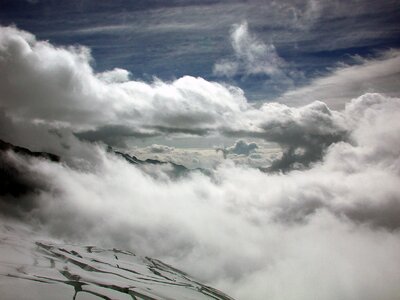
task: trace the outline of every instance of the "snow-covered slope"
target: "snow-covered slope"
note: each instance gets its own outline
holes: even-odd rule
[[[115,249],[103,249],[92,246],[81,246],[62,244],[41,238],[36,238],[32,231],[26,227],[15,223],[1,222],[0,227],[0,298],[4,300],[45,299],[139,299],[143,300],[160,299],[205,299],[233,300],[230,297],[212,288],[199,283],[184,273],[158,260],[146,257],[140,257],[129,251],[123,251]]]

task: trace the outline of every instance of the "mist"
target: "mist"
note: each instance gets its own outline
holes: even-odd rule
[[[96,163],[85,169],[39,159],[27,158],[9,152],[6,159],[24,174],[33,174],[38,184],[30,195],[29,205],[15,198],[1,204],[19,211],[20,218],[52,236],[75,242],[93,243],[105,246],[133,249],[139,253],[160,258],[230,293],[239,299],[305,299],[317,296],[322,299],[374,299],[378,298],[395,299],[398,294],[400,243],[398,214],[400,210],[399,167],[399,147],[393,147],[393,141],[399,140],[399,128],[395,121],[400,111],[399,100],[376,95],[366,95],[349,103],[347,110],[358,121],[351,133],[351,143],[342,142],[331,145],[326,151],[322,161],[305,170],[294,170],[288,173],[266,174],[256,169],[238,167],[228,160],[216,169],[212,178],[199,172],[194,172],[186,178],[174,181],[161,174],[157,179],[105,150],[103,146],[86,144],[97,158]]]
[[[256,109],[249,103],[240,89],[199,78],[184,77],[171,82],[158,81],[151,84],[129,80],[128,74],[121,69],[111,73],[95,74],[89,63],[91,54],[83,48],[58,48],[16,28],[3,28],[0,43],[0,86],[2,106],[0,138],[22,146],[59,155],[61,162],[25,156],[9,150],[1,153],[2,169],[12,170],[24,188],[22,193],[0,195],[2,217],[18,219],[39,231],[71,243],[94,244],[112,248],[131,249],[143,255],[159,258],[230,294],[237,299],[397,299],[400,293],[400,124],[400,99],[376,93],[367,93],[348,101],[343,110],[335,111],[319,100],[297,108],[278,103],[266,103]],[[171,178],[162,166],[154,166],[150,172],[128,162],[108,149],[105,142],[125,148],[124,139],[181,134],[204,136],[211,134],[241,138],[256,138],[276,143],[282,148],[282,155],[274,159],[268,171],[232,162],[228,157],[208,174],[194,169],[181,178]],[[234,154],[248,155],[260,146],[242,141],[226,149]],[[156,153],[173,149],[157,145],[150,149]],[[18,80],[5,80],[17,75]],[[103,130],[112,123],[112,130]]]

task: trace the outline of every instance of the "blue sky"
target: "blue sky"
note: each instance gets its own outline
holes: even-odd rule
[[[70,127],[73,132],[92,141],[97,140],[121,146],[161,144],[179,147],[207,147],[231,145],[239,138],[264,140],[270,125],[286,121],[285,106],[278,112],[266,104],[275,103],[292,108],[308,105],[318,100],[324,102],[329,109],[340,111],[353,99],[368,93],[379,93],[391,97],[400,97],[400,1],[386,1],[380,2],[365,0],[339,1],[305,0],[267,1],[52,1],[44,0],[18,1],[2,0],[0,4],[0,35],[3,77],[8,79],[0,82],[4,108],[15,117]],[[310,110],[326,112],[320,105],[313,105]],[[33,109],[27,110],[23,104],[28,104]],[[28,46],[33,52],[23,52]]]
[[[212,81],[226,82],[243,88],[249,100],[271,100],[290,90],[309,84],[312,80],[329,73],[340,64],[356,64],[352,56],[375,57],[379,52],[400,46],[400,18],[399,1],[284,1],[68,1],[15,1],[3,0],[0,4],[0,22],[2,26],[13,24],[19,28],[35,34],[38,39],[47,40],[56,45],[84,45],[90,48],[94,59],[92,66],[97,71],[105,71],[117,67],[129,70],[133,79],[149,81],[155,76],[163,80],[171,80],[186,75],[199,76]],[[261,43],[274,46],[277,54],[284,61],[283,72],[279,77],[263,72],[249,74],[239,71],[228,76],[213,73],[215,64],[224,60],[235,60],[235,53],[231,43],[231,35],[235,27],[246,22],[248,26],[248,34]]]

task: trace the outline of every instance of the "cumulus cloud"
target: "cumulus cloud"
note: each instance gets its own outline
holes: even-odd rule
[[[38,41],[29,33],[8,27],[0,29],[0,95],[2,110],[0,116],[0,137],[16,143],[61,155],[61,163],[5,151],[1,153],[0,175],[27,189],[25,194],[13,194],[2,188],[0,197],[1,213],[6,217],[13,215],[52,235],[74,242],[130,249],[145,255],[160,258],[226,291],[239,299],[371,299],[395,299],[399,296],[400,226],[397,215],[400,210],[400,98],[371,93],[353,99],[340,111],[333,111],[323,102],[315,102],[299,107],[292,107],[279,103],[267,103],[257,108],[250,105],[240,89],[188,76],[169,82],[156,81],[148,83],[129,80],[119,71],[108,74],[112,80],[94,72],[90,65],[90,50],[79,47],[56,47],[46,42]],[[227,160],[209,175],[195,171],[171,180],[165,165],[148,169],[130,164],[121,157],[105,150],[105,146],[87,141],[119,142],[108,140],[113,136],[124,138],[137,135],[177,134],[195,134],[218,133],[245,139],[259,138],[279,144],[284,154],[273,163],[269,172],[241,167]],[[256,146],[243,141],[235,144],[231,150],[244,155],[252,153]],[[122,74],[122,80],[116,80]]]
[[[309,85],[286,92],[276,100],[282,103],[301,106],[314,100],[319,100],[324,102],[334,109],[343,109],[348,99],[355,98],[362,94],[369,92],[378,92],[393,96],[399,96],[398,88],[399,84],[400,56],[400,51],[397,49],[392,49],[378,54],[376,58],[363,58],[359,56],[353,57],[355,65],[342,65],[333,70],[327,75],[314,79]]]
[[[234,146],[227,148],[227,150],[235,154],[242,155],[248,155],[256,149],[258,148],[257,144],[253,142],[249,143],[246,143],[248,142],[242,140],[238,140],[235,144]]]
[[[281,158],[273,162],[270,170],[280,170],[284,171],[297,168],[308,167],[309,164],[322,159],[325,150],[332,144],[341,141],[346,140],[347,135],[346,121],[341,114],[336,114],[332,111],[323,102],[315,102],[295,111],[286,110],[280,122],[271,122],[263,124],[265,132],[264,138],[268,140],[276,142],[282,146],[284,151]],[[272,104],[263,109],[269,109]],[[284,117],[291,116],[287,118]]]
[[[171,82],[156,80],[152,83],[129,81],[125,71],[118,69],[96,75],[90,65],[92,59],[88,48],[78,47],[55,47],[47,42],[37,41],[33,35],[12,27],[2,27],[0,31],[0,93],[2,107],[12,119],[38,124],[57,129],[66,128],[74,132],[77,137],[90,141],[101,141],[111,145],[124,146],[127,139],[179,134],[193,135],[225,134],[239,137],[243,135],[257,137],[279,143],[286,151],[285,158],[287,162],[282,165],[277,165],[276,169],[290,169],[300,160],[300,164],[307,166],[311,162],[321,158],[321,152],[331,143],[344,137],[340,118],[323,104],[318,102],[301,108],[293,108],[280,104],[266,104],[259,108],[252,107],[239,88],[188,76],[183,77]],[[248,37],[247,25],[240,25],[235,32],[236,47],[241,55],[257,57],[258,49],[265,51],[265,47],[252,37]],[[245,46],[250,43],[250,51]],[[257,60],[250,59],[255,65]]]
[[[115,68],[112,70],[97,74],[97,77],[101,80],[107,83],[120,83],[129,81],[130,72],[126,70],[119,68]]]
[[[55,128],[47,124],[39,123],[34,123],[21,119],[14,119],[4,111],[0,110],[0,139],[19,146],[26,147],[33,151],[43,151],[55,154],[62,157],[63,161],[70,166],[78,166],[83,169],[89,169],[98,163],[99,158],[92,146],[88,143],[79,141],[70,129],[62,127],[60,128]]]
[[[157,80],[150,84],[136,81],[127,81],[127,71],[117,69],[96,75],[90,65],[92,60],[89,49],[82,47],[55,47],[47,42],[37,41],[33,35],[12,27],[0,27],[0,89],[2,106],[9,114],[32,121],[49,123],[58,126],[69,126],[77,130],[94,130],[98,127],[111,124],[132,127],[148,127],[165,131],[196,131],[212,129],[230,121],[235,113],[247,109],[248,105],[242,91],[237,88],[207,81],[201,78],[186,76],[169,83]]]
[[[25,207],[22,215],[26,221],[37,224],[54,235],[70,240],[133,249],[143,254],[160,258],[226,291],[238,299],[308,299],[317,295],[319,299],[396,299],[398,291],[400,251],[399,222],[396,214],[400,209],[400,158],[399,132],[400,99],[376,94],[367,94],[351,101],[342,113],[326,113],[326,107],[318,103],[310,110],[284,112],[297,121],[296,126],[307,126],[307,120],[318,117],[326,128],[316,129],[315,134],[330,132],[332,114],[344,124],[347,134],[347,140],[331,143],[322,156],[322,160],[306,170],[268,174],[252,169],[244,169],[227,162],[219,167],[211,177],[195,172],[174,182],[165,177],[155,177],[97,146],[92,145],[92,153],[100,158],[92,170],[88,170],[35,158],[27,158],[11,153],[6,154],[8,160],[19,172],[31,174],[46,186],[33,196],[35,208]],[[314,112],[305,119],[304,113]],[[284,116],[280,109],[279,119]]]
[[[266,44],[255,36],[249,32],[247,21],[242,23],[235,25],[231,33],[231,44],[234,51],[235,59],[225,59],[218,62],[214,65],[214,74],[221,76],[231,77],[237,74],[250,75],[263,74],[271,76],[279,75],[281,72],[281,68],[285,63],[283,59],[278,54],[273,44]]]
[[[152,144],[151,146],[147,147],[147,150],[152,153],[168,153],[174,151],[174,147],[170,147],[165,145]]]
[[[247,143],[246,141],[242,140],[237,140],[233,146],[225,148],[218,148],[217,151],[221,151],[223,154],[225,158],[226,158],[228,154],[244,155],[247,156],[251,154],[253,152],[258,148],[257,144],[253,142]]]
[[[277,103],[265,103],[258,111],[248,112],[248,118],[252,120],[252,125],[249,129],[231,128],[226,129],[225,134],[236,136],[251,136],[264,139],[268,141],[278,143],[283,149],[283,156],[274,162],[270,169],[272,171],[286,171],[294,169],[307,167],[312,163],[321,159],[325,150],[332,144],[347,139],[347,121],[345,115],[342,113],[330,110],[323,102],[316,101],[308,105],[297,108],[290,107]]]

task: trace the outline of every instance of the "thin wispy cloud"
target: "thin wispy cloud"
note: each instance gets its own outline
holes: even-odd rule
[[[166,3],[155,2],[144,4],[140,2],[132,4],[128,7],[107,3],[95,6],[77,1],[72,1],[62,4],[44,0],[34,5],[27,3],[19,8],[15,7],[8,1],[4,2],[4,9],[0,12],[3,25],[15,24],[25,29],[29,29],[43,39],[48,39],[58,44],[81,44],[92,48],[96,60],[95,69],[100,72],[117,67],[126,69],[136,78],[148,81],[153,75],[168,81],[189,74],[206,78],[215,78],[214,74],[221,74],[221,78],[228,78],[232,84],[239,86],[254,100],[271,100],[288,90],[307,82],[318,74],[325,73],[327,67],[332,67],[348,53],[355,54],[359,49],[361,53],[370,52],[377,48],[397,47],[398,18],[395,2],[376,3],[368,0],[343,2],[337,1],[286,1],[261,3],[257,0],[243,2],[237,1],[227,3],[216,1],[203,3],[174,1]],[[236,60],[229,38],[229,28],[243,20],[249,20],[248,34],[273,50],[272,45],[279,57],[288,63],[299,74],[286,73],[286,78],[280,78],[263,86],[257,82],[257,76],[248,81],[243,76],[227,77],[223,74],[233,74],[237,67]],[[24,17],[24,11],[30,11],[38,17],[31,21]],[[225,67],[215,73],[215,66]],[[52,11],[51,17],[46,11]]]
[[[338,109],[342,109],[348,101],[348,99],[354,98],[361,94],[369,92],[381,92],[393,96],[399,96],[398,85],[399,87],[400,65],[400,52],[397,48],[381,52],[373,58],[354,57],[353,65],[343,65],[336,68],[324,76],[318,77],[305,86],[288,91],[278,98],[277,101],[293,105],[301,105],[316,100],[321,100],[328,104],[331,108]]]
[[[267,44],[260,40],[255,36],[249,32],[247,21],[240,24],[235,25],[231,33],[230,39],[234,54],[235,59],[226,59],[216,63],[213,70],[214,74],[218,75],[231,77],[237,75],[251,75],[262,74],[271,76],[275,76],[281,73],[281,68],[285,63],[283,59],[278,54],[273,44]]]

